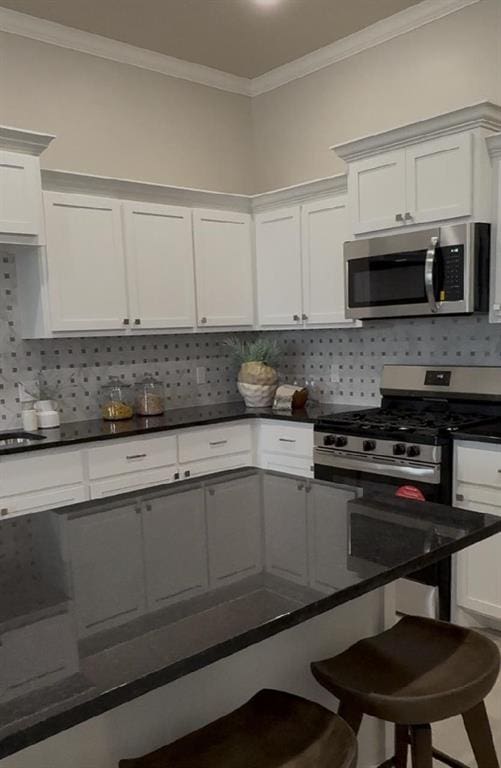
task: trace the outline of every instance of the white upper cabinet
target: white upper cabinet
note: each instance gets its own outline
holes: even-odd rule
[[[352,321],[345,318],[344,268],[343,248],[344,242],[349,239],[349,226],[346,194],[302,205],[302,258],[303,280],[303,318],[306,325],[337,324],[344,323],[352,325]]]
[[[257,287],[259,324],[263,326],[294,326],[302,323],[302,277],[301,254],[301,218],[299,205],[257,214],[255,218],[256,237]]]
[[[194,285],[191,210],[188,208],[131,202],[123,204],[129,299],[130,327],[134,330],[192,327],[195,321],[194,312]]]
[[[196,209],[194,213],[194,230],[197,312],[197,324],[202,328],[214,326],[252,326],[254,321],[253,300],[253,283],[251,229],[251,218],[249,214],[226,211]]]
[[[405,151],[406,165],[406,212],[410,213],[412,223],[422,223],[471,216],[473,208],[473,142],[471,133],[466,133],[432,140],[409,148]]]
[[[41,134],[10,127],[0,126],[0,242],[17,244],[42,245],[45,240],[39,155],[47,147],[54,137],[46,134]]]
[[[125,262],[119,201],[106,198],[48,192],[44,194],[47,232],[47,252],[49,299],[52,331],[76,331],[111,330],[123,328],[128,315]]]
[[[351,165],[349,171],[349,186],[350,204],[352,219],[352,229],[354,234],[391,228],[397,226],[403,222],[405,203],[405,189],[406,185],[405,168],[405,152],[399,151],[385,153],[356,162]]]

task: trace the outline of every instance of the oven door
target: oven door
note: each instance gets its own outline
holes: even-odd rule
[[[473,288],[471,284],[470,249],[465,246],[467,231],[464,225],[451,227],[444,227],[409,233],[347,242],[344,247],[345,267],[346,314],[348,318],[361,319],[397,316],[418,316],[433,314],[473,312]]]

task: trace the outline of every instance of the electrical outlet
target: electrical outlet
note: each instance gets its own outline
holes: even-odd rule
[[[206,383],[206,368],[203,366],[197,366],[196,369],[196,383],[200,385]]]

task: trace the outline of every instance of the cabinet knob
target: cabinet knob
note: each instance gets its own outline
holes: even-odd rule
[[[174,480],[179,480],[180,478],[180,474],[179,472],[175,472],[174,475]]]
[[[123,320],[123,324],[124,326],[128,326],[130,323],[130,322],[129,318],[124,318]]]
[[[397,213],[395,217],[395,220],[398,222],[403,222],[404,218],[402,214],[403,213]]]
[[[137,317],[134,321],[134,325],[136,325],[136,326],[141,324],[141,320],[138,318]]]
[[[299,321],[300,319],[300,318],[299,314],[294,314],[293,316],[293,320],[295,321]]]
[[[208,492],[210,496],[214,496],[215,494],[215,490],[212,488],[211,487],[208,491]]]
[[[409,221],[413,219],[413,217],[411,213],[410,212],[406,212],[404,216],[404,219],[407,221]]]
[[[8,508],[3,508],[1,509],[0,510],[0,516],[2,516],[3,517],[8,515],[9,513],[9,512]]]
[[[304,490],[305,486],[304,483],[298,483],[297,486],[297,490],[300,491]]]
[[[203,317],[200,319],[200,323],[202,324],[206,324],[207,322],[207,317]]]
[[[184,477],[189,478],[191,474],[190,470],[186,470],[185,472],[184,470]]]
[[[302,313],[302,317],[301,315],[303,321],[309,320],[308,319],[308,315],[304,313]]]

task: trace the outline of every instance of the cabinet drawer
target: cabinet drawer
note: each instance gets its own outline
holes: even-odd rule
[[[311,463],[313,456],[313,425],[291,425],[279,422],[273,422],[271,423],[262,423],[260,427],[260,451],[267,452],[286,454],[286,455],[308,457]]]
[[[80,452],[76,451],[47,452],[43,451],[34,455],[25,453],[19,456],[6,456],[0,460],[0,493],[1,497],[38,491],[42,489],[59,487],[83,482],[83,470]]]
[[[179,475],[181,480],[188,478],[200,477],[225,470],[229,470],[241,467],[247,467],[253,464],[252,455],[250,451],[228,456],[223,456],[210,458],[201,461],[185,464],[180,468]]]
[[[247,452],[252,451],[251,426],[247,423],[193,430],[180,433],[178,438],[180,463],[184,463],[208,459],[217,456]]]
[[[89,474],[90,479],[96,479],[133,472],[174,465],[177,461],[177,444],[175,435],[151,437],[131,440],[120,440],[109,445],[91,448],[87,451]]]
[[[313,478],[313,467],[311,458],[295,457],[288,454],[270,453],[261,453],[260,467],[264,469],[291,474],[298,475],[304,477]]]
[[[126,476],[122,475],[114,477],[96,481],[90,483],[90,495],[91,499],[97,499],[120,494],[151,486],[169,483],[175,479],[176,468],[172,466],[145,471],[131,472]]]
[[[41,491],[0,498],[0,519],[25,514],[56,508],[81,502],[86,500],[87,496],[86,490],[84,484],[80,484],[75,486],[68,486]]]
[[[476,485],[488,486],[494,489],[501,489],[501,450],[496,447],[492,447],[482,446],[482,448],[463,446],[457,446],[457,482]]]

